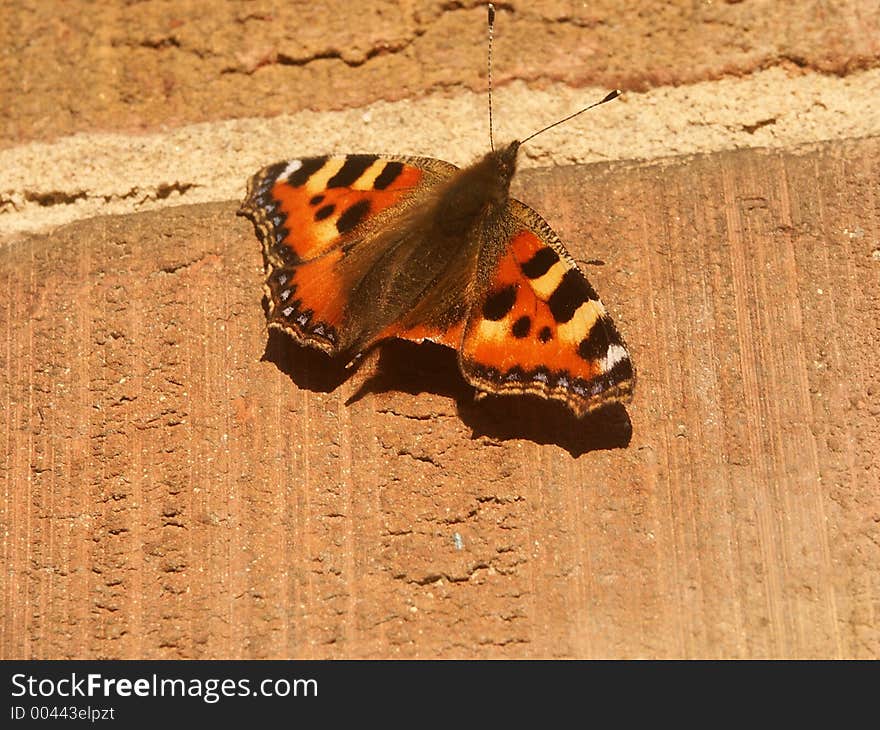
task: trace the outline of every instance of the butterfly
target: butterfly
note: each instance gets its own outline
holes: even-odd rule
[[[294,341],[354,364],[377,344],[392,338],[442,344],[455,350],[463,378],[476,389],[476,396],[529,394],[565,404],[578,417],[609,403],[630,400],[636,376],[627,347],[601,300],[551,228],[536,211],[508,195],[521,143],[515,140],[461,169],[443,160],[425,157],[361,154],[310,157],[282,161],[264,168],[251,177],[239,214],[250,217],[261,241],[267,275],[268,327],[285,331]]]

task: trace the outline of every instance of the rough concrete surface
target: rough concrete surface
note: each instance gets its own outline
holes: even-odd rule
[[[499,136],[520,135],[618,85],[626,97],[534,142],[516,182],[516,195],[543,213],[582,264],[628,340],[639,375],[634,402],[577,420],[553,405],[513,397],[474,403],[447,349],[391,343],[373,369],[346,380],[337,365],[264,330],[260,253],[252,227],[234,212],[247,174],[280,157],[346,149],[429,153],[461,164],[485,148],[484,10],[476,3],[371,3],[356,22],[341,3],[218,3],[206,14],[194,3],[7,3],[0,61],[0,329],[6,336],[0,351],[0,658],[700,657],[879,657],[880,653],[880,178],[878,9],[874,2],[623,3],[504,3],[496,26]]]
[[[0,187],[0,244],[12,234],[40,230],[98,215],[138,212],[187,203],[210,202],[241,198],[245,180],[268,161],[336,152],[387,152],[436,156],[463,166],[486,152],[488,146],[486,94],[464,92],[456,95],[397,102],[376,102],[363,109],[318,113],[308,111],[266,119],[243,119],[188,125],[166,132],[134,136],[120,133],[81,133],[58,141],[26,143],[0,152],[5,181]],[[521,154],[521,168],[591,162],[612,159],[654,159],[680,154],[759,146],[784,148],[814,141],[880,135],[880,68],[842,78],[814,75],[793,77],[779,69],[770,69],[750,76],[627,95],[608,105],[528,143]],[[498,140],[518,139],[606,94],[608,89],[573,89],[559,85],[537,92],[519,83],[502,88],[494,95]]]

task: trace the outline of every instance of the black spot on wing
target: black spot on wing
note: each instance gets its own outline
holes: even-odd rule
[[[340,169],[327,183],[327,188],[350,187],[364,173],[366,169],[376,161],[377,157],[373,155],[350,155]]]
[[[394,182],[401,173],[404,167],[403,163],[397,162],[388,162],[385,166],[380,174],[376,179],[374,183],[374,188],[380,190],[384,190]]]
[[[585,302],[591,299],[598,299],[597,295],[585,278],[575,269],[568,269],[547,302],[556,322],[561,323],[568,322],[573,316],[576,310]]]
[[[351,206],[342,213],[336,223],[336,227],[340,234],[346,233],[356,227],[367,215],[370,209],[370,202],[366,199],[362,199]]]
[[[542,343],[546,343],[552,339],[552,332],[549,326],[545,326],[539,331],[538,338]]]
[[[588,335],[579,343],[578,350],[579,356],[585,360],[590,361],[596,360],[604,357],[608,349],[610,343],[605,324],[602,318],[598,318],[594,323]],[[607,323],[608,327],[613,328],[609,321]]]
[[[559,259],[558,255],[551,247],[544,247],[535,253],[530,260],[520,266],[526,277],[530,279],[535,279],[544,275]]]
[[[518,339],[524,338],[528,335],[531,328],[531,319],[527,316],[521,316],[513,325],[511,331],[514,337]]]
[[[302,186],[308,181],[310,177],[324,166],[328,157],[315,157],[305,159],[301,161],[302,163],[300,168],[288,176],[287,181],[291,186],[296,187]]]
[[[315,214],[315,220],[318,221],[323,220],[327,218],[332,215],[335,210],[335,205],[329,204],[320,208]]]
[[[315,206],[319,205],[323,201],[325,196],[323,194],[319,194],[312,197],[310,201],[310,205]]]
[[[496,321],[503,319],[510,311],[513,307],[516,300],[516,289],[512,286],[508,286],[503,289],[497,291],[491,294],[486,300],[483,307],[483,315],[487,320]]]

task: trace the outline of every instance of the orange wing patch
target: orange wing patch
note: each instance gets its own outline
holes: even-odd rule
[[[612,400],[621,400],[631,393],[634,374],[625,344],[594,290],[548,228],[544,230],[535,226],[516,232],[499,261],[481,306],[471,314],[465,330],[460,356],[462,372],[471,384],[485,393],[530,393],[565,402],[577,415],[582,415]]]
[[[419,324],[409,327],[402,327],[396,324],[389,327],[377,337],[376,341],[393,338],[402,339],[417,343],[430,342],[447,346],[456,350],[460,349],[465,321],[461,321],[446,327],[438,325]]]

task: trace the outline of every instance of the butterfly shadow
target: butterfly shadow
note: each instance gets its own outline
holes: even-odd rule
[[[329,357],[320,351],[299,345],[283,332],[274,329],[269,331],[264,353],[261,360],[273,363],[279,370],[290,378],[299,388],[315,392],[328,393],[340,386],[352,373],[345,368],[345,363]]]
[[[632,434],[632,425],[626,410],[621,404],[612,404],[582,418],[577,418],[560,404],[531,396],[488,397],[475,401],[475,390],[462,379],[454,351],[428,342],[420,345],[394,339],[382,344],[371,372],[364,376],[356,392],[347,399],[346,405],[350,405],[369,395],[393,391],[417,395],[425,392],[454,399],[459,417],[470,427],[474,438],[484,437],[500,441],[526,439],[541,444],[556,444],[576,457],[591,451],[628,447]],[[312,349],[298,345],[282,332],[270,330],[262,360],[271,362],[301,389],[325,393],[333,391],[352,375],[343,362]]]
[[[626,410],[621,404],[612,404],[582,418],[577,418],[561,404],[532,396],[489,396],[479,401],[475,400],[475,390],[462,379],[454,351],[428,342],[420,345],[399,340],[392,340],[382,345],[375,371],[368,376],[346,403],[353,403],[371,393],[394,391],[416,395],[425,392],[452,398],[456,401],[458,414],[462,421],[472,429],[473,437],[485,437],[495,440],[527,439],[540,444],[556,444],[576,457],[591,451],[628,447],[632,434],[632,425]]]

